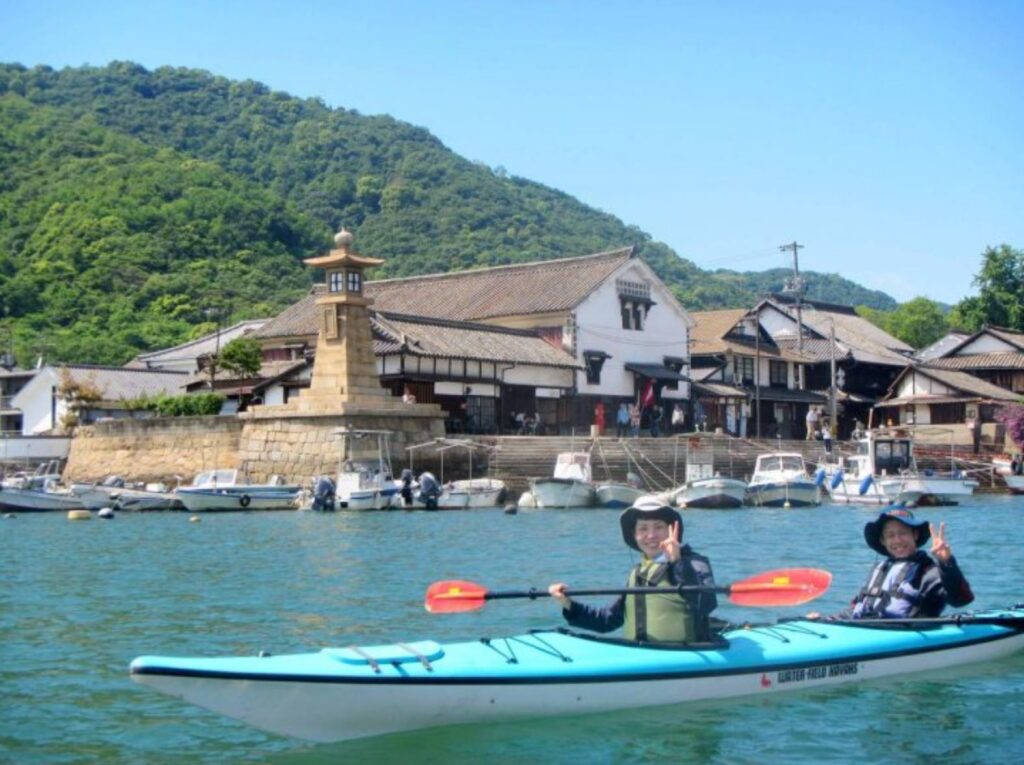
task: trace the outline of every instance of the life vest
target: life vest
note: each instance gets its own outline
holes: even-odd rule
[[[695,620],[689,604],[678,592],[667,592],[663,595],[629,595],[625,596],[624,637],[628,640],[659,642],[693,642],[696,638]],[[645,559],[629,574],[628,587],[649,587],[675,590],[677,586],[670,582],[668,576],[670,564]]]
[[[920,561],[915,559],[907,561],[896,561],[892,559],[886,559],[876,564],[866,584],[861,590],[857,598],[853,613],[856,618],[876,617],[881,618],[909,618],[917,615],[921,607],[919,590],[912,585],[920,567]],[[893,567],[903,563],[903,568],[890,583],[888,587],[884,587],[886,579]]]

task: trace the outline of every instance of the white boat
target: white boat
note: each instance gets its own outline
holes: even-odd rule
[[[507,486],[502,480],[485,477],[473,477],[473,453],[482,451],[490,455],[498,448],[466,439],[437,438],[431,441],[406,447],[410,454],[410,467],[408,473],[412,474],[412,457],[419,449],[430,448],[436,450],[440,457],[441,493],[436,500],[436,509],[468,509],[496,507],[502,503],[507,493]],[[444,454],[452,449],[466,449],[469,478],[444,482]],[[397,504],[406,509],[422,509],[426,507],[425,502],[418,497],[419,482],[413,481],[410,485],[412,503],[407,502],[400,496],[395,500]],[[403,479],[396,479],[400,494],[404,484]]]
[[[821,504],[821,488],[809,475],[802,455],[798,453],[775,452],[758,455],[754,472],[745,494],[745,502],[750,505],[772,507],[788,507],[813,506]]]
[[[287,485],[276,475],[265,484],[254,484],[244,480],[236,469],[217,469],[198,474],[192,484],[175,489],[174,494],[186,509],[193,512],[206,511],[292,509],[300,488],[296,485]]]
[[[671,492],[669,502],[681,508],[728,509],[741,507],[744,502],[747,486],[744,481],[720,476],[714,470],[712,463],[688,461],[686,467],[686,483]]]
[[[995,472],[1003,478],[1008,490],[1012,494],[1024,494],[1024,475],[1014,472],[1012,468],[1012,461],[1009,459],[997,458],[993,460],[993,465]]]
[[[531,493],[535,508],[549,508],[592,507],[596,501],[595,487],[592,483],[592,472],[589,452],[566,452],[558,454],[552,478],[530,479]]]
[[[625,508],[630,506],[640,497],[650,493],[630,483],[606,482],[598,484],[594,487],[595,493],[595,504],[600,507],[613,508]]]
[[[134,511],[183,509],[184,507],[179,498],[162,483],[137,484],[129,487],[120,476],[109,476],[101,483],[76,483],[71,486],[70,493],[80,498],[86,508],[94,510],[105,508]]]
[[[20,472],[0,482],[0,508],[7,511],[30,512],[59,510],[64,511],[86,508],[81,499],[73,495],[66,489],[60,487],[60,473],[56,471],[56,464],[52,462],[38,468],[34,473]]]
[[[966,478],[953,468],[949,471],[919,470],[914,455],[912,437],[895,435],[888,431],[872,431],[857,442],[858,453],[841,459],[835,464],[822,464],[819,469],[825,472],[825,482],[834,503],[886,505],[897,502],[940,505],[953,504],[972,495],[979,482]]]
[[[358,511],[387,509],[398,505],[399,488],[393,477],[389,447],[390,432],[386,431],[340,428],[334,432],[341,439],[340,462],[336,486],[336,503],[338,508]],[[367,444],[373,444],[376,449],[367,449]]]

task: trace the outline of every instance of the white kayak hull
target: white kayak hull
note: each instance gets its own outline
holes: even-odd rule
[[[758,641],[758,648],[730,661],[723,649],[668,653],[690,654],[688,670],[673,669],[672,657],[661,659],[667,652],[657,650],[637,668],[611,662],[598,672],[586,672],[586,655],[575,666],[563,667],[565,645],[545,632],[545,643],[556,648],[542,665],[510,664],[501,657],[502,642],[494,640],[501,677],[474,665],[457,676],[445,671],[441,662],[382,664],[373,672],[339,668],[350,676],[331,676],[332,669],[330,651],[289,657],[236,659],[236,666],[215,660],[192,660],[192,666],[227,667],[223,669],[188,669],[186,665],[157,657],[141,657],[132,664],[132,679],[176,697],[274,733],[321,742],[331,742],[445,725],[496,722],[560,715],[573,715],[746,696],[763,697],[790,690],[843,684],[1000,659],[1024,648],[1024,632],[995,629],[957,645],[931,644],[928,633],[911,631],[909,648],[901,636],[893,636],[903,647],[884,650],[888,637],[883,634],[876,649],[828,655],[828,627],[802,621],[789,633],[798,640],[811,637],[818,641],[806,658],[784,661],[788,646],[779,642],[781,631],[774,627],[769,634],[734,632],[735,640]],[[288,663],[295,671],[275,676],[260,676],[260,661]],[[528,650],[520,645],[517,654]]]

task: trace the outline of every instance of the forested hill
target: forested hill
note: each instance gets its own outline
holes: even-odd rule
[[[258,83],[232,81],[197,70],[161,68],[151,72],[133,63],[116,63],[100,68],[54,69],[0,64],[0,301],[14,321],[18,358],[23,363],[42,350],[52,359],[117,363],[142,350],[173,344],[208,328],[214,311],[231,320],[268,315],[299,297],[312,277],[300,260],[325,249],[339,224],[354,230],[359,250],[388,260],[373,276],[397,276],[586,254],[633,243],[689,309],[749,305],[763,290],[765,275],[702,271],[642,231],[558,191],[460,158],[424,129],[384,116],[369,116],[272,91]],[[811,298],[891,309],[895,303],[882,293],[870,293],[838,277],[806,274]]]

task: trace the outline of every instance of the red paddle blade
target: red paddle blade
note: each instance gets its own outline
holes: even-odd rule
[[[475,610],[481,608],[484,604],[488,590],[480,585],[472,582],[459,580],[447,580],[433,583],[427,588],[424,605],[427,611],[433,613],[449,613]]]
[[[793,568],[765,572],[730,585],[729,598],[732,603],[744,606],[791,606],[803,604],[818,597],[828,590],[832,577],[831,573],[825,570],[806,568]]]

